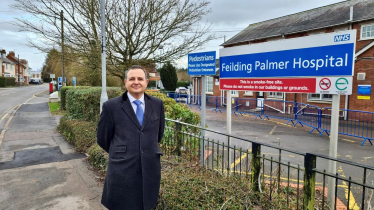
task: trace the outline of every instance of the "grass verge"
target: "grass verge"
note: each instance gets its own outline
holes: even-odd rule
[[[51,114],[54,115],[66,115],[66,111],[62,110],[60,106],[60,102],[48,102]]]

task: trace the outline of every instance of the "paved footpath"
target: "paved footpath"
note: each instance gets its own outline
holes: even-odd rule
[[[48,101],[49,93],[45,91],[27,101],[27,104],[23,104],[13,111],[12,116],[7,122],[0,138],[0,209],[24,210],[29,209],[47,209],[72,210],[77,209],[88,210],[105,209],[100,203],[102,188],[95,178],[95,173],[88,169],[92,168],[86,160],[85,155],[76,153],[72,147],[63,138],[56,130],[57,125],[59,121],[59,116],[51,116],[48,105]]]

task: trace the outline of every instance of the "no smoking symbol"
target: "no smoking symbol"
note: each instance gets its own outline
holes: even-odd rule
[[[328,78],[324,78],[320,80],[319,85],[322,90],[328,90],[331,86],[331,82]]]

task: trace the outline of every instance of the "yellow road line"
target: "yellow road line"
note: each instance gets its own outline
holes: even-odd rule
[[[359,208],[355,199],[352,193],[352,191],[350,191],[349,195],[348,192],[348,187],[346,182],[344,181],[342,181],[342,185],[343,185],[345,189],[346,187],[345,192],[345,197],[348,202],[349,199],[349,205],[348,209],[359,210]],[[342,174],[340,175],[343,177],[345,177],[344,173],[343,172],[342,166],[339,166],[338,172]]]
[[[230,169],[232,169],[242,161],[242,159],[246,158],[247,157],[247,153],[245,153],[233,163],[231,164]]]
[[[274,127],[270,132],[269,134],[272,135],[277,126],[274,126]]]
[[[9,114],[7,113],[1,118],[0,123],[3,119],[4,121],[4,118]]]

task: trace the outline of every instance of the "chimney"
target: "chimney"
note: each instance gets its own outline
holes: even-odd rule
[[[9,51],[9,55],[15,57],[15,52],[13,51]]]
[[[4,58],[5,58],[6,54],[6,50],[4,49],[2,49],[1,52],[1,57]]]

